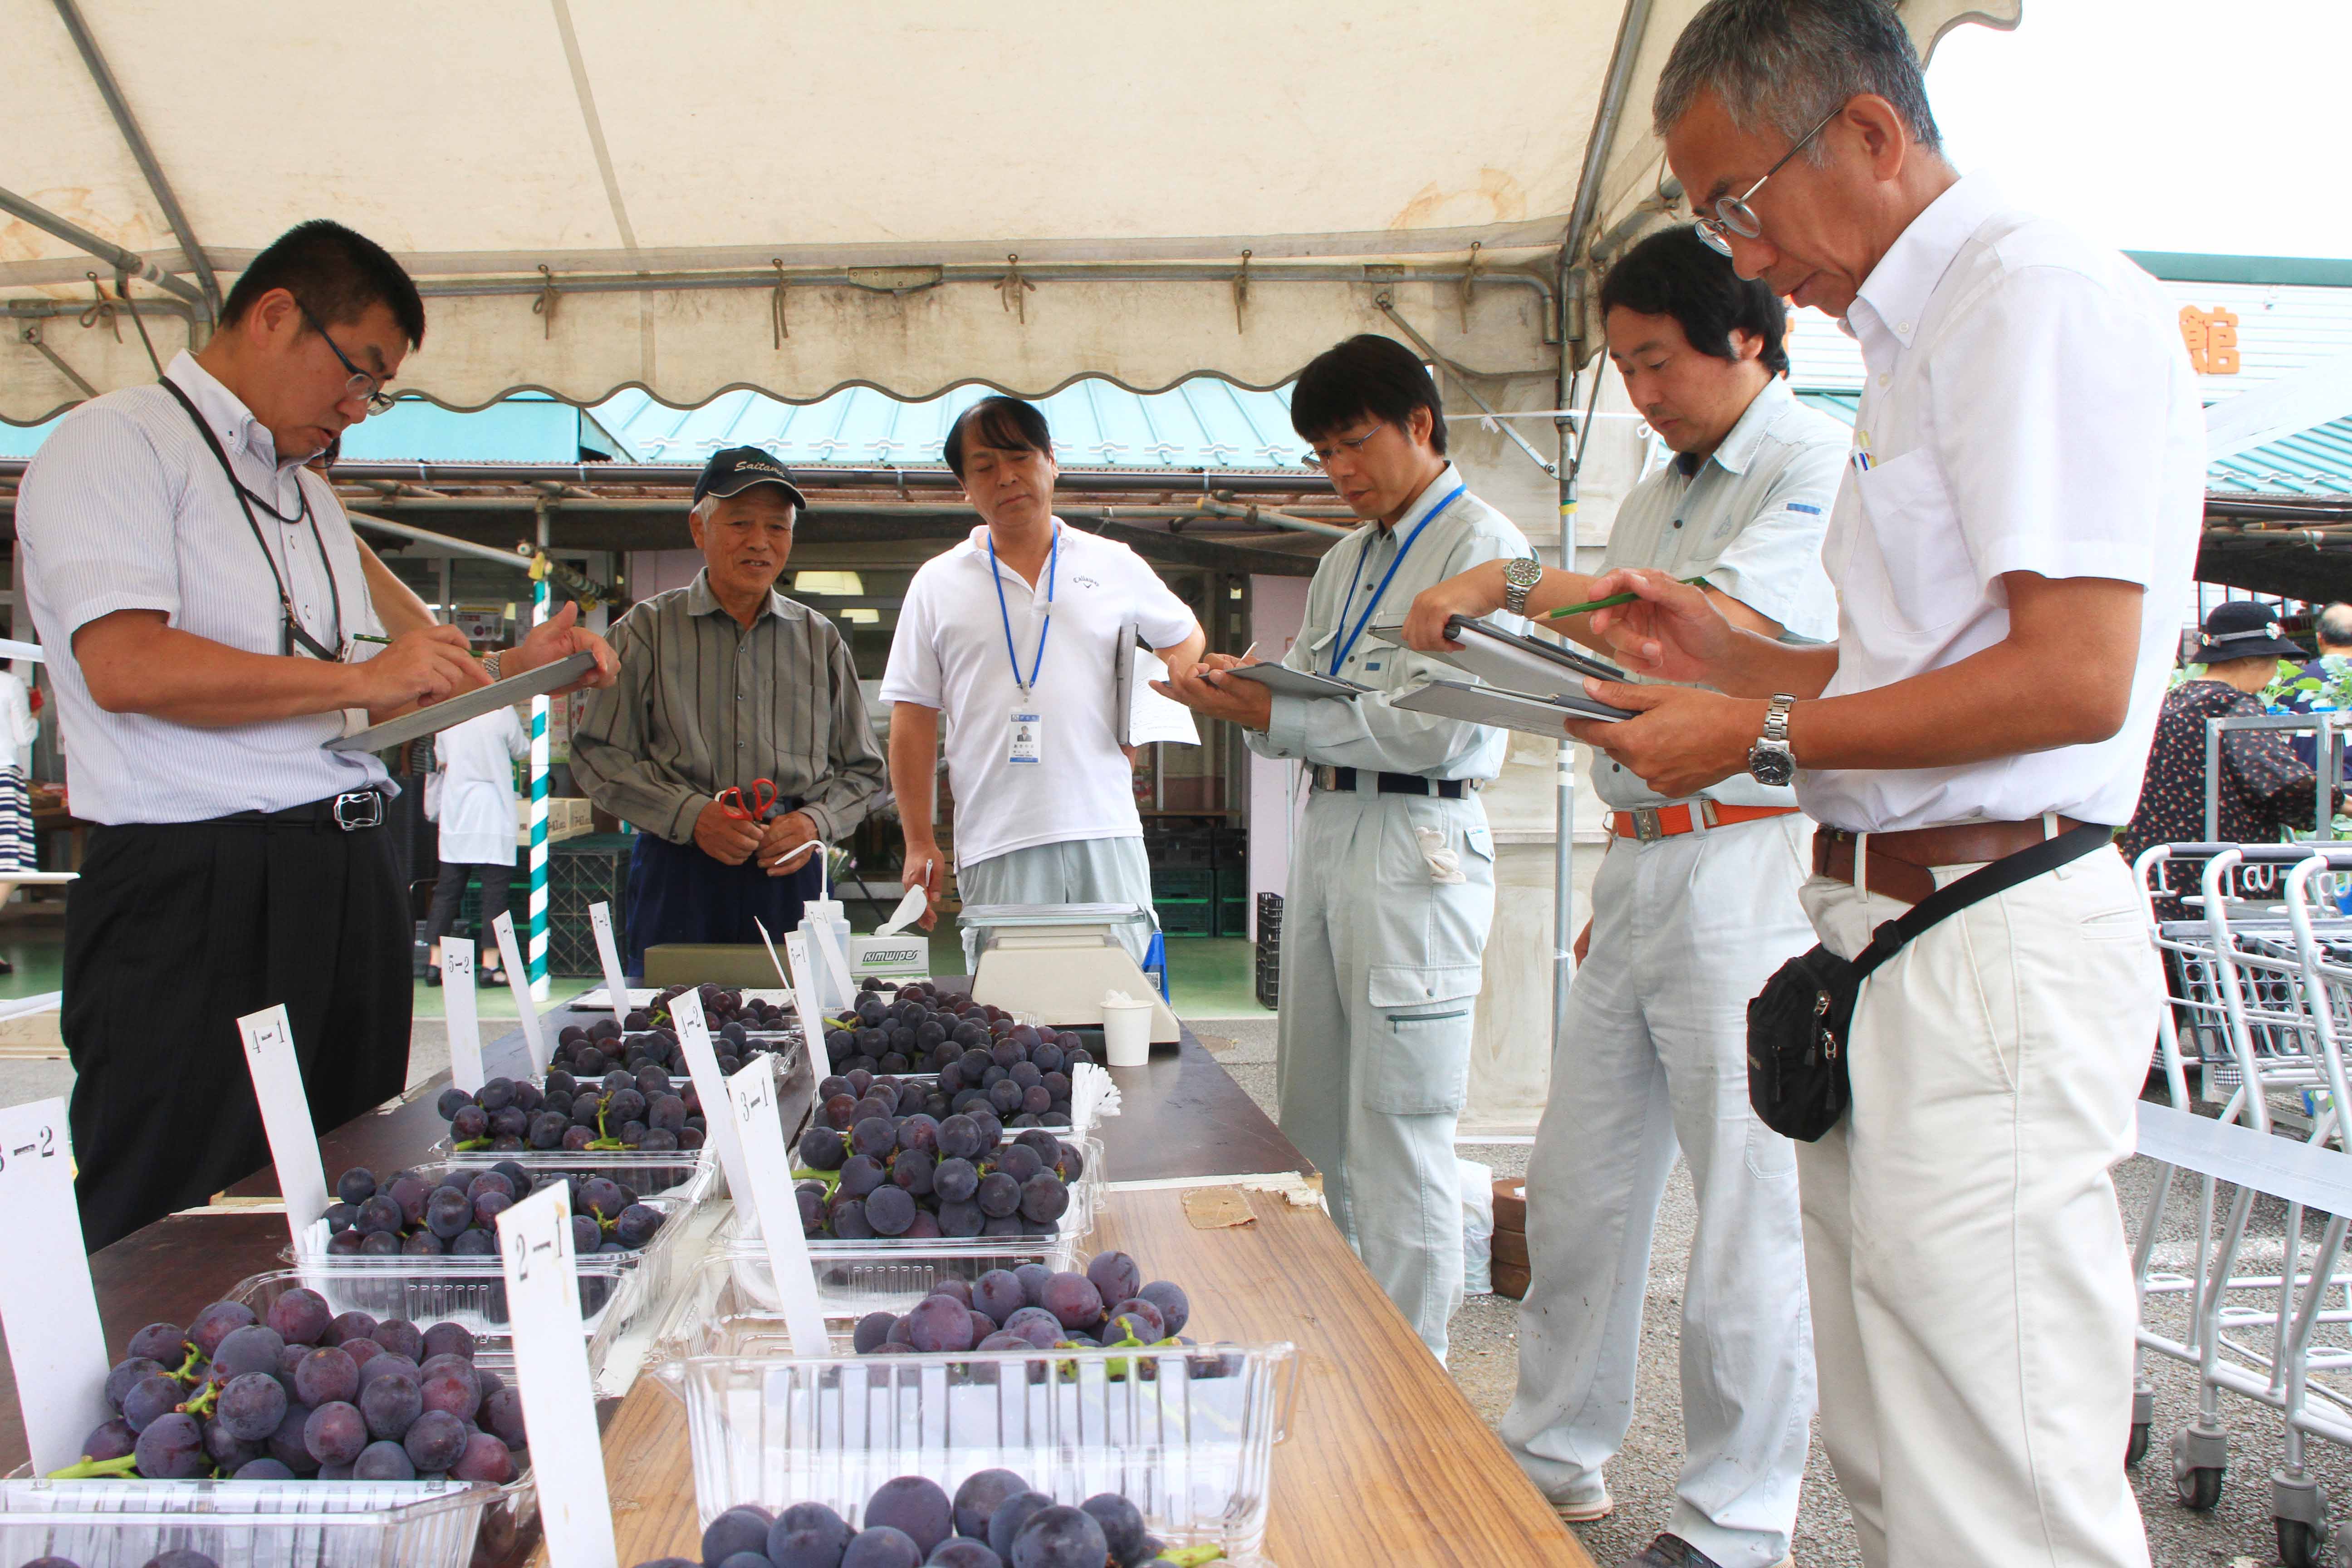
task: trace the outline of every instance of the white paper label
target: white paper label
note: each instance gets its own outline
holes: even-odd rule
[[[480,1039],[476,989],[475,944],[471,940],[444,936],[441,946],[445,1015],[451,1056],[452,1081],[456,1087],[470,1093],[478,1091],[487,1080]]]
[[[795,1011],[801,1022],[804,1054],[810,1073],[810,1110],[807,1124],[814,1127],[823,1101],[819,1088],[830,1061],[824,1044],[825,1021],[802,1002],[802,989],[786,976],[786,967],[763,925],[754,919],[778,974],[794,998]],[[788,949],[797,942],[802,944],[795,962],[805,971],[805,940],[797,933],[787,933]]]
[[[553,1182],[540,1192],[513,1205],[496,1217],[506,1283],[516,1382],[522,1400],[534,1482],[551,1563],[564,1568],[617,1568],[617,1552],[579,1300],[568,1188]]]
[[[617,1019],[625,1016],[630,1008],[630,1000],[622,962],[614,937],[608,903],[598,901],[591,904],[589,912],[595,942],[611,1006]]]
[[[785,935],[785,951],[792,974],[792,985],[796,1011],[805,1037],[813,1033],[820,1040],[826,1023],[806,934],[795,931]]]
[[[755,1060],[730,1079],[727,1085],[743,1145],[749,1194],[760,1215],[761,1236],[782,1306],[794,1354],[802,1356],[824,1355],[829,1349],[822,1306],[811,1267],[776,1102],[774,1076],[765,1064]]]
[[[717,1151],[741,1221],[748,1234],[756,1234],[756,1213],[748,1197],[751,1186],[742,1151],[742,1142],[732,1117],[727,1113],[731,1105],[726,1079],[719,1066],[698,992],[690,989],[675,997],[668,1006],[705,1119],[709,1139]]]
[[[243,1016],[237,1022],[293,1238],[299,1249],[306,1232],[325,1214],[329,1202],[328,1188],[286,1010],[280,1005]]]
[[[103,1392],[110,1361],[94,1296],[75,1197],[65,1100],[52,1099],[0,1110],[0,1205],[9,1216],[9,1266],[0,1272],[0,1310],[33,1470],[37,1476],[72,1465],[81,1458],[83,1438],[110,1415]]]
[[[548,1070],[551,1054],[530,990],[529,974],[520,952],[510,911],[502,911],[493,923],[507,974],[508,984],[515,998],[525,1040],[530,1056],[532,1075],[543,1077]]]

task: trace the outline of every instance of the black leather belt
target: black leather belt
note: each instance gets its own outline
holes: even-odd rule
[[[1377,774],[1377,793],[1384,795],[1433,795],[1446,799],[1461,799],[1469,786],[1469,780],[1431,780],[1413,775],[1383,772]],[[1326,790],[1352,793],[1358,790],[1360,774],[1357,769],[1317,764],[1312,770],[1316,787]]]
[[[241,825],[272,827],[323,829],[335,828],[347,833],[382,826],[385,820],[385,797],[380,791],[367,790],[341,794],[335,796],[272,812],[243,812],[208,819],[189,826]]]

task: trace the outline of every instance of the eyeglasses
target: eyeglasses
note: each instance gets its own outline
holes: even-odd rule
[[[1387,421],[1382,421],[1370,431],[1359,437],[1340,439],[1335,443],[1335,449],[1328,451],[1318,448],[1309,451],[1303,459],[1307,467],[1318,472],[1328,472],[1328,464],[1341,456],[1339,448],[1344,448],[1348,455],[1360,458],[1364,445],[1389,427]]]
[[[298,297],[295,301],[304,319],[324,341],[349,374],[344,397],[362,399],[371,414],[382,414],[394,405],[395,398],[382,390],[383,381],[360,369],[337,344],[326,328]]]
[[[1720,197],[1714,205],[1714,216],[1696,215],[1694,226],[1699,237],[1711,248],[1727,258],[1732,254],[1728,235],[1751,239],[1760,237],[1761,226],[1748,203],[1779,170],[1797,155],[1813,138],[1843,110],[1843,102],[1826,115],[1740,195]]]

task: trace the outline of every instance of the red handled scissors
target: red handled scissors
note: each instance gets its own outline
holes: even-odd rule
[[[764,823],[777,803],[779,795],[776,785],[766,777],[752,781],[748,800],[742,788],[730,786],[719,792],[715,798],[726,816],[738,820]]]

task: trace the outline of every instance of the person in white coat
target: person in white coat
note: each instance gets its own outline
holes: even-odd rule
[[[513,708],[503,707],[451,727],[436,737],[439,873],[428,915],[425,937],[431,948],[427,984],[439,984],[440,942],[452,929],[469,878],[478,875],[482,882],[478,936],[507,908],[517,848],[517,801],[511,763],[528,755],[530,742]],[[483,953],[482,978],[497,982],[505,976],[495,948]]]

